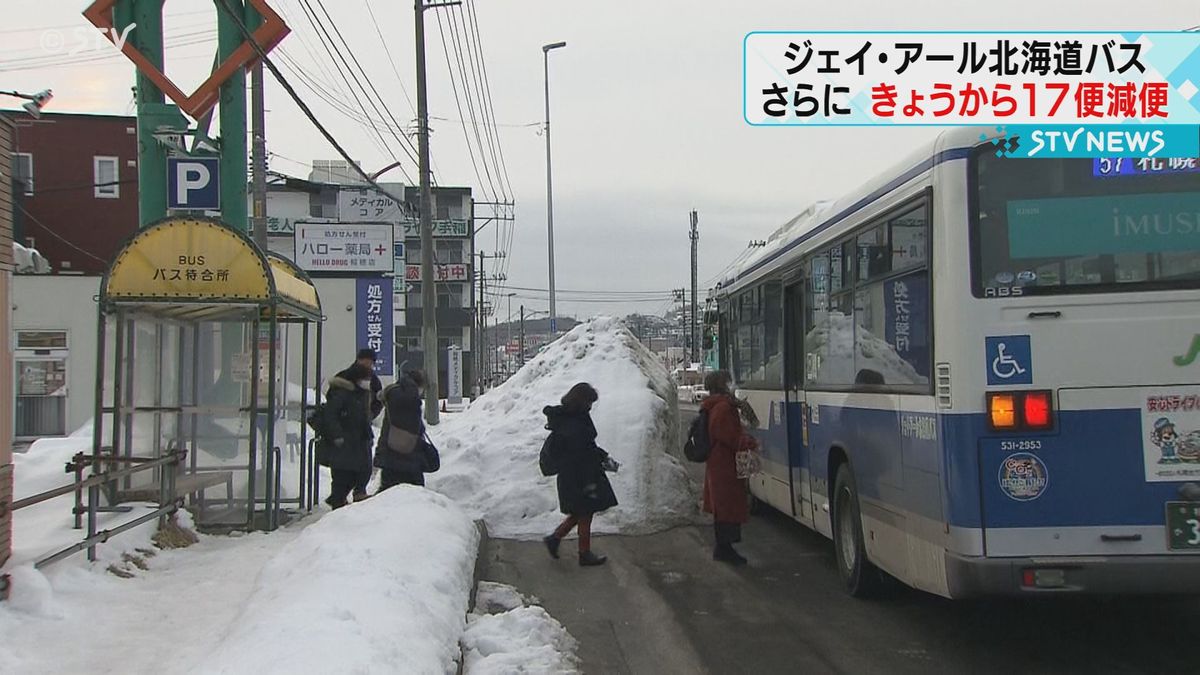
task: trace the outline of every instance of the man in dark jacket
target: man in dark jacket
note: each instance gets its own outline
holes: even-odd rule
[[[436,472],[440,467],[440,458],[435,448],[426,441],[422,416],[422,402],[426,379],[423,372],[416,370],[406,373],[395,383],[384,390],[382,397],[385,407],[383,430],[376,448],[374,466],[382,470],[379,491],[401,484],[424,485],[424,473]]]
[[[324,427],[326,431],[325,441],[333,446],[330,456],[330,465],[332,476],[331,495],[324,501],[335,509],[346,505],[348,495],[360,485],[365,485],[371,474],[371,449],[373,434],[371,423],[371,370],[357,363],[330,380],[326,396]]]
[[[546,427],[551,430],[552,462],[557,472],[557,490],[560,510],[567,517],[553,533],[543,539],[552,557],[557,558],[561,540],[578,526],[579,565],[584,566],[595,566],[604,564],[607,558],[590,550],[593,515],[618,505],[616,497],[605,471],[616,471],[619,466],[596,442],[597,431],[590,416],[591,407],[598,399],[598,392],[587,383],[578,383],[563,397],[559,406],[546,406],[543,411],[547,418]]]
[[[368,369],[370,373],[371,417],[372,422],[376,419],[382,410],[383,406],[380,397],[382,389],[382,384],[375,372],[375,365],[377,358],[377,354],[375,350],[370,348],[364,348],[359,350],[355,363]]]

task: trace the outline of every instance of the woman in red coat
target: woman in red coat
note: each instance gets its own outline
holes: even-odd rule
[[[751,448],[754,440],[744,432],[739,413],[739,408],[731,393],[731,374],[725,370],[709,373],[704,382],[709,395],[701,405],[709,417],[709,442],[711,450],[706,465],[704,488],[704,511],[713,514],[716,544],[713,559],[741,566],[747,562],[731,545],[741,541],[741,524],[747,522],[749,515],[749,504],[744,480],[737,478],[736,457],[738,451]]]

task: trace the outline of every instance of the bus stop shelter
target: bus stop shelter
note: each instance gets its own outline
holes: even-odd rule
[[[97,343],[96,404],[91,461],[94,473],[181,452],[184,461],[106,484],[90,492],[86,509],[91,525],[97,511],[121,509],[121,502],[181,502],[191,512],[198,527],[208,531],[274,529],[292,513],[312,509],[318,497],[318,475],[304,419],[316,400],[310,389],[320,382],[321,304],[309,276],[287,259],[262,251],[247,236],[216,219],[172,216],[145,227],[126,242],[107,271],[100,288]]]

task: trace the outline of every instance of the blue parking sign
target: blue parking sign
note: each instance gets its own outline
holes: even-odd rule
[[[1012,335],[1010,336],[991,336],[985,338],[985,349],[987,373],[987,382],[988,386],[1017,385],[1030,385],[1033,379],[1030,335]]]
[[[168,208],[173,209],[202,210],[220,210],[220,174],[218,157],[167,157],[167,174]]]

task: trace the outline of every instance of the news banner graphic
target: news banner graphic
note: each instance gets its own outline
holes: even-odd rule
[[[981,140],[992,139],[999,154],[1015,157],[1200,158],[1200,33],[1192,32],[912,32],[751,32],[744,40],[743,112],[747,123],[757,126],[879,126],[883,125],[984,126]]]

